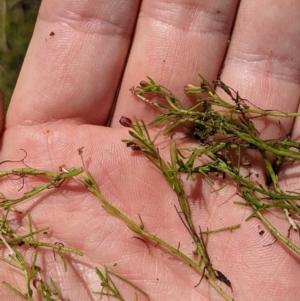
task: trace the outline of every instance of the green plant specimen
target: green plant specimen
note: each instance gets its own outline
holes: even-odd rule
[[[192,137],[199,142],[199,147],[191,147],[187,149],[176,148],[176,144],[170,135],[171,163],[168,164],[168,172],[164,171],[163,167],[155,162],[153,158],[161,160],[154,145],[154,141],[149,137],[145,124],[138,121],[130,127],[134,130],[129,132],[134,139],[124,141],[127,145],[136,150],[140,150],[153,163],[162,171],[172,188],[176,191],[173,178],[178,179],[177,175],[183,173],[190,177],[194,174],[202,174],[211,184],[215,183],[209,175],[220,172],[224,177],[229,176],[228,183],[234,182],[246,202],[242,205],[252,206],[254,212],[252,216],[258,217],[269,229],[273,234],[295,252],[300,254],[300,249],[275,229],[268,221],[263,214],[264,209],[282,209],[293,230],[298,231],[298,227],[291,216],[300,214],[298,202],[300,196],[298,192],[281,190],[278,180],[277,173],[280,166],[285,163],[292,163],[300,158],[300,143],[292,141],[289,136],[285,139],[265,140],[259,137],[259,133],[255,127],[253,120],[263,117],[281,117],[288,118],[299,117],[299,113],[286,113],[270,110],[263,110],[259,108],[255,108],[246,100],[220,80],[215,81],[213,86],[200,76],[202,82],[199,87],[187,85],[185,89],[186,94],[198,94],[198,103],[193,107],[187,110],[183,108],[179,100],[166,88],[157,84],[149,77],[149,82],[141,82],[141,86],[132,89],[133,93],[143,100],[164,110],[164,114],[158,116],[150,125],[156,125],[167,121],[162,134],[166,135],[171,133],[178,127],[184,124],[193,126]],[[241,173],[241,167],[251,168],[251,163],[247,160],[246,150],[256,150],[261,157],[264,164],[268,182],[264,186],[254,179],[249,168],[246,176]],[[219,97],[216,91],[217,87],[221,88],[230,97],[232,104]],[[204,156],[210,159],[209,163],[198,165],[196,159]],[[162,103],[149,100],[154,95],[164,100]],[[188,213],[188,207],[180,202],[184,214]],[[233,156],[237,157],[236,163]]]
[[[298,118],[299,114],[260,109],[241,97],[238,93],[218,79],[212,85],[200,76],[201,82],[199,86],[185,85],[185,93],[197,95],[197,103],[191,108],[184,108],[178,98],[166,88],[156,83],[150,78],[131,90],[139,99],[160,110],[160,114],[149,124],[137,118],[122,117],[119,122],[129,130],[130,139],[123,140],[126,146],[137,155],[145,156],[153,166],[159,170],[179,201],[171,210],[175,210],[179,219],[194,243],[195,249],[192,254],[186,254],[181,249],[180,242],[176,245],[172,245],[154,233],[149,232],[141,214],[137,216],[135,221],[110,202],[102,193],[96,181],[84,164],[83,147],[77,151],[82,158],[82,168],[69,168],[62,165],[57,173],[25,167],[0,172],[0,177],[43,177],[43,184],[25,192],[21,197],[11,199],[2,194],[0,206],[7,211],[0,222],[0,242],[9,252],[9,257],[0,257],[2,261],[23,272],[27,291],[23,294],[11,284],[3,282],[4,286],[13,291],[23,299],[32,300],[32,285],[36,286],[45,300],[60,300],[57,287],[52,278],[47,282],[39,275],[40,269],[36,264],[41,248],[51,248],[59,255],[66,271],[67,263],[64,257],[65,252],[82,255],[81,251],[58,244],[53,244],[38,240],[34,237],[48,229],[35,229],[29,212],[28,215],[29,232],[21,235],[14,232],[10,226],[7,217],[14,210],[13,206],[41,193],[47,189],[59,188],[62,182],[73,179],[93,194],[100,202],[104,210],[122,221],[135,234],[134,238],[141,240],[145,245],[145,251],[151,256],[152,248],[161,248],[188,266],[199,275],[199,282],[195,286],[201,285],[201,281],[206,281],[225,300],[234,300],[234,284],[226,275],[226,271],[219,268],[211,259],[208,251],[209,237],[219,232],[239,230],[240,225],[229,225],[221,229],[205,229],[193,220],[193,212],[186,189],[186,183],[200,176],[212,186],[212,192],[222,190],[228,185],[234,185],[237,190],[236,207],[239,211],[246,206],[252,212],[247,219],[258,218],[275,238],[274,243],[280,243],[284,245],[298,256],[300,252],[300,247],[292,241],[290,232],[298,234],[297,218],[300,214],[299,203],[300,194],[295,191],[285,191],[280,185],[278,179],[278,171],[283,164],[292,164],[300,160],[300,144],[289,137],[282,139],[264,140],[256,129],[254,121],[263,118]],[[95,267],[95,271],[100,281],[100,290],[94,293],[101,299],[105,297],[125,300],[115,280],[129,286],[134,292],[134,299],[138,300],[139,296],[151,300],[151,296],[122,276],[104,266],[104,270]],[[254,154],[264,164],[265,184],[258,180],[260,175],[253,172],[249,153]],[[288,233],[280,232],[265,213],[283,216],[290,228]],[[34,250],[31,262],[25,261],[21,251],[15,246],[25,244]],[[217,88],[225,92],[229,98],[228,102],[218,95]],[[149,130],[156,128],[160,125],[160,131]],[[161,139],[165,142],[162,148]],[[20,162],[25,163],[23,158]]]

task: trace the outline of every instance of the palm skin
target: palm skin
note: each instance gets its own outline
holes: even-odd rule
[[[123,115],[130,117],[135,115],[149,122],[156,112],[130,94],[129,89],[148,75],[181,96],[185,83],[198,84],[198,71],[209,80],[216,78],[222,67],[222,80],[239,91],[241,95],[260,107],[297,112],[300,92],[300,61],[298,53],[300,46],[300,5],[298,1],[241,1],[238,8],[238,1],[142,1],[101,1],[97,0],[77,1],[43,0],[35,30],[7,116],[2,139],[1,160],[20,158],[20,148],[27,150],[26,164],[48,170],[58,170],[59,165],[82,166],[76,150],[84,146],[84,159],[89,170],[94,176],[104,196],[123,212],[137,222],[140,214],[147,229],[175,246],[180,242],[182,251],[193,256],[194,247],[173,206],[176,202],[176,197],[157,170],[143,157],[132,155],[120,140],[128,137],[127,130],[119,125],[118,120]],[[223,300],[204,280],[197,288],[199,277],[188,267],[160,249],[153,247],[151,257],[142,241],[131,238],[135,235],[118,219],[105,212],[95,197],[76,184],[70,182],[57,191],[46,194],[44,198],[28,202],[17,207],[22,211],[29,210],[36,228],[47,226],[51,228],[48,239],[53,242],[58,241],[84,252],[84,258],[70,258],[68,272],[64,272],[60,263],[54,261],[52,252],[45,252],[43,271],[59,282],[63,298],[73,300],[98,300],[91,292],[99,290],[99,280],[94,272],[94,266],[111,268],[149,293],[152,300]],[[210,236],[208,248],[213,266],[224,273],[232,283],[233,293],[224,284],[220,283],[224,290],[236,300],[298,300],[300,293],[298,276],[300,272],[299,258],[278,243],[263,248],[275,240],[270,234],[258,235],[261,224],[257,218],[245,223],[249,211],[232,204],[238,198],[235,187],[227,187],[215,194],[211,194],[212,186],[200,180],[189,190],[195,221],[203,228],[215,229],[241,223],[242,228],[234,232]],[[292,121],[281,120],[281,124],[257,124],[263,136],[270,139],[285,135],[291,131]],[[291,171],[281,170],[282,188],[297,189],[297,166]],[[23,283],[20,274],[0,262],[0,277],[10,283]],[[119,84],[121,85],[110,128],[103,127],[107,122]],[[0,289],[0,300],[18,300],[17,296],[6,289]],[[27,223],[17,216],[14,224],[22,229]],[[292,134],[296,140],[300,124],[295,122]],[[253,169],[263,175],[259,162],[253,161]],[[285,234],[289,226],[283,221],[277,225]],[[223,60],[233,24],[232,38],[223,64]],[[132,294],[128,290],[127,300],[133,300]],[[193,99],[185,99],[185,105],[191,104]],[[136,19],[135,35],[132,41]]]

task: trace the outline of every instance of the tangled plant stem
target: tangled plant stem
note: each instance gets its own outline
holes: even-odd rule
[[[31,190],[24,193],[22,197],[15,199],[9,199],[1,192],[1,198],[0,207],[6,210],[5,215],[0,220],[0,244],[4,245],[9,251],[8,257],[0,257],[0,260],[15,268],[23,273],[26,291],[25,294],[21,292],[12,285],[2,280],[2,284],[23,299],[33,301],[33,294],[32,285],[38,289],[45,300],[59,300],[59,295],[53,280],[50,277],[50,286],[41,278],[40,273],[41,269],[36,265],[41,249],[46,248],[51,249],[55,252],[57,252],[63,263],[65,271],[67,270],[67,265],[64,253],[66,252],[81,256],[84,254],[80,251],[57,243],[48,243],[44,241],[35,240],[35,236],[41,233],[46,233],[48,227],[34,230],[33,223],[29,212],[27,214],[29,229],[28,233],[20,235],[12,230],[7,219],[10,213],[15,211],[13,206],[39,194],[47,189],[58,187],[64,180],[69,179],[82,173],[83,169],[72,168],[68,171],[50,172],[27,167],[25,168],[18,168],[0,172],[0,177],[5,177],[13,175],[21,179],[30,176],[42,176],[47,177],[49,181]],[[34,249],[34,253],[32,257],[32,261],[28,262],[24,257],[22,252],[16,248],[21,246],[26,245]],[[23,163],[23,160],[19,160]]]
[[[209,183],[214,184],[213,174],[222,174],[227,183],[234,184],[246,203],[236,202],[241,205],[245,205],[252,208],[253,212],[247,220],[253,217],[259,218],[262,222],[276,238],[294,252],[300,255],[300,248],[278,230],[267,218],[265,212],[275,210],[282,210],[290,226],[296,233],[300,231],[293,217],[300,216],[299,193],[294,191],[285,191],[281,189],[277,175],[278,171],[284,162],[292,163],[300,159],[300,144],[289,137],[282,139],[265,140],[261,138],[253,120],[264,117],[298,118],[300,114],[296,113],[285,113],[272,110],[263,110],[256,107],[246,100],[240,97],[239,93],[230,88],[220,80],[215,81],[212,85],[200,76],[201,82],[200,86],[186,85],[184,90],[188,94],[197,95],[198,101],[192,108],[184,109],[179,99],[168,89],[156,83],[150,78],[146,81],[142,81],[138,87],[134,87],[130,90],[141,100],[160,109],[163,113],[159,115],[148,125],[136,119],[131,123],[123,117],[119,122],[125,126],[130,127],[129,133],[133,139],[124,141],[128,147],[141,153],[153,163],[163,175],[170,186],[177,195],[179,204],[184,216],[184,223],[197,247],[202,259],[202,272],[207,280],[218,279],[231,287],[230,281],[220,272],[214,269],[206,250],[206,246],[201,236],[196,231],[191,218],[191,214],[185,192],[180,181],[180,175],[184,174],[191,179],[196,174],[201,174]],[[148,130],[150,126],[164,125],[161,134],[170,139],[170,162],[164,162],[155,143],[155,139],[151,139]],[[247,154],[248,150],[254,150],[262,158],[268,181],[264,186],[252,177],[251,164],[246,156],[240,154]],[[197,141],[198,147],[178,148],[174,139],[172,133],[179,130],[182,125],[193,130],[188,136]],[[221,88],[230,98],[232,102],[228,102],[217,95],[216,88]],[[201,157],[209,158],[209,162],[202,165],[198,163]],[[248,169],[248,175],[242,174],[243,167]],[[219,292],[226,300],[228,296]]]
[[[83,176],[84,168],[74,168],[68,169],[64,166],[61,166],[59,172],[51,172],[28,167],[24,168],[17,168],[0,172],[0,177],[5,177],[11,180],[10,176],[15,176],[24,183],[25,179],[31,176],[42,176],[49,179],[43,184],[23,193],[21,197],[14,199],[7,198],[2,192],[1,197],[0,208],[3,208],[5,213],[0,219],[0,246],[3,245],[8,251],[8,256],[0,256],[1,261],[22,272],[24,276],[25,293],[21,292],[13,285],[2,280],[2,284],[9,289],[22,299],[33,301],[33,286],[39,291],[42,298],[47,301],[62,300],[54,281],[50,276],[49,281],[45,281],[42,277],[43,271],[37,264],[41,249],[47,248],[53,250],[55,260],[55,251],[63,262],[64,270],[67,271],[67,262],[64,253],[71,253],[78,256],[84,256],[83,252],[70,247],[65,246],[61,243],[50,243],[38,240],[35,237],[39,234],[44,234],[48,232],[49,227],[34,230],[33,222],[29,213],[27,213],[29,232],[21,235],[12,230],[8,221],[8,217],[11,212],[16,213],[22,213],[15,210],[14,206],[31,198],[39,195],[47,189],[55,188],[59,189],[61,184],[66,180],[74,179],[78,182],[83,183],[85,187],[95,194],[105,206],[106,210],[122,219],[131,227],[133,231],[142,235],[147,233],[136,231],[141,228],[128,218],[103,198],[98,189],[96,183],[91,175],[87,170]],[[114,278],[132,287],[135,292],[135,300],[138,300],[138,293],[149,299],[148,294],[131,282],[114,272],[109,270],[105,266],[103,274],[97,267],[94,272],[99,276],[101,289],[101,292],[93,292],[101,297],[105,296],[109,296],[121,301],[125,300],[114,282]],[[34,250],[31,261],[24,257],[23,251],[19,249],[23,244]],[[5,160],[2,163],[19,161]],[[78,150],[80,155],[82,154],[82,148]],[[26,165],[23,158],[20,162]]]

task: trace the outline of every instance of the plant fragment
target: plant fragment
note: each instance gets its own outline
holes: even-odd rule
[[[300,247],[294,244],[291,239],[275,228],[264,213],[281,210],[293,230],[298,233],[299,229],[295,217],[300,215],[299,193],[295,191],[284,191],[280,186],[277,175],[280,168],[286,162],[292,164],[300,159],[300,143],[293,141],[290,137],[268,140],[261,138],[254,121],[260,118],[298,118],[300,113],[286,113],[274,110],[262,110],[243,98],[239,94],[219,79],[210,84],[200,75],[201,82],[199,86],[187,85],[183,88],[186,94],[194,94],[199,98],[193,107],[185,109],[178,98],[168,89],[158,84],[151,78],[141,82],[140,86],[131,88],[132,93],[149,105],[153,105],[161,110],[160,114],[148,125],[136,118],[130,128],[129,133],[132,139],[122,140],[130,148],[141,153],[153,164],[157,167],[177,195],[181,210],[176,209],[179,215],[194,241],[203,261],[203,274],[207,280],[210,277],[218,279],[231,288],[231,283],[222,272],[215,269],[208,256],[205,243],[196,230],[191,218],[191,213],[184,189],[179,176],[185,174],[188,180],[196,174],[200,174],[210,183],[214,185],[216,176],[221,175],[226,184],[219,189],[229,184],[234,184],[245,202],[236,202],[237,204],[250,207],[253,212],[249,218],[257,217],[275,237],[294,252],[300,255]],[[247,156],[248,150],[260,157],[265,170],[267,181],[263,184],[257,181],[257,176],[252,173],[251,169],[252,165]],[[187,147],[177,147],[175,133],[183,129],[192,129],[184,134],[197,142],[199,146]],[[160,149],[154,142],[160,134],[169,139],[170,162],[165,162],[160,155]],[[149,128],[159,125],[163,126],[161,132],[153,138],[150,137]],[[230,102],[223,99],[217,94],[217,88],[221,89],[229,96]],[[206,158],[205,163],[199,164],[199,158]]]
[[[53,280],[50,277],[50,287],[43,281],[42,276],[43,270],[37,264],[39,260],[41,250],[47,248],[58,254],[63,263],[65,271],[68,270],[64,253],[72,253],[81,256],[84,254],[79,250],[56,243],[45,242],[44,240],[40,240],[35,236],[48,232],[48,227],[38,229],[34,229],[33,222],[29,211],[26,215],[28,223],[28,232],[20,234],[13,230],[8,220],[9,214],[21,214],[15,208],[16,205],[27,200],[32,197],[37,195],[47,189],[56,188],[60,186],[62,182],[78,175],[83,172],[82,168],[78,169],[74,168],[64,172],[61,167],[59,172],[50,172],[27,167],[25,168],[16,168],[4,171],[0,171],[0,177],[9,177],[14,176],[23,181],[26,177],[33,176],[42,176],[48,178],[48,182],[42,184],[28,191],[24,192],[22,196],[15,199],[11,199],[0,193],[1,196],[0,209],[2,208],[0,219],[0,244],[9,251],[7,256],[0,256],[0,260],[23,273],[24,277],[25,292],[20,292],[14,285],[2,280],[2,284],[23,299],[33,301],[33,287],[39,290],[44,300],[61,300]],[[21,247],[24,246],[32,250],[31,260],[24,256]],[[0,163],[13,162],[18,162],[16,161],[7,160]],[[26,165],[23,158],[20,162]],[[24,189],[22,184],[21,189]]]

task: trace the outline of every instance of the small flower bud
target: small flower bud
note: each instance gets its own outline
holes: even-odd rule
[[[189,92],[197,87],[195,87],[195,86],[191,84],[188,84],[184,86],[184,90],[185,92]]]
[[[130,118],[123,116],[122,116],[119,121],[120,124],[125,127],[131,127],[132,125],[132,120]]]
[[[146,87],[150,85],[150,83],[146,81],[141,81],[140,84],[141,87]]]

